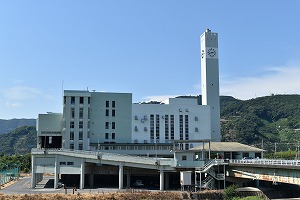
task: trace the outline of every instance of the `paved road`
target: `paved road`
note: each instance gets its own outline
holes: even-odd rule
[[[13,184],[7,187],[0,190],[0,193],[7,194],[32,194],[51,193],[65,193],[65,190],[62,188],[57,189],[49,188],[48,189],[46,185],[40,185],[36,186],[39,188],[31,189],[30,188],[30,177],[23,177]],[[96,189],[87,189],[83,190],[77,189],[76,193],[93,193],[110,192],[114,192],[119,190],[115,188],[98,188]],[[54,178],[52,177],[44,177],[43,182],[47,182],[52,179]],[[67,193],[69,193],[69,194],[73,192],[73,189],[67,189]]]

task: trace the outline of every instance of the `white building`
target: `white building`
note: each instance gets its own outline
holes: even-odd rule
[[[190,169],[204,165],[206,158],[210,158],[210,151],[206,154],[204,150],[188,150],[194,148],[199,144],[203,145],[212,141],[220,141],[221,136],[220,131],[219,79],[218,60],[218,41],[217,34],[207,30],[201,37],[201,62],[202,92],[202,106],[198,97],[186,97],[170,98],[168,103],[132,103],[132,93],[115,93],[65,90],[63,98],[63,114],[53,113],[39,114],[37,122],[37,130],[38,140],[37,149],[32,149],[32,180],[31,185],[33,189],[42,178],[43,173],[54,173],[54,188],[58,187],[59,176],[66,181],[74,180],[83,189],[87,178],[90,186],[94,187],[94,182],[101,183],[101,180],[109,181],[113,177],[107,178],[107,173],[113,176],[118,175],[119,189],[124,187],[123,179],[126,173],[127,188],[131,183],[131,176],[148,175],[148,179],[154,182],[159,170],[159,189],[169,188],[169,184],[178,174],[178,170]]]

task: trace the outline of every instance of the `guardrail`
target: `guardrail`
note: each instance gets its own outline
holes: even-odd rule
[[[159,158],[136,156],[125,154],[108,153],[104,152],[92,151],[78,150],[58,149],[42,149],[34,148],[33,150],[32,148],[32,153],[41,154],[48,153],[71,154],[79,156],[77,155],[85,155],[96,156],[94,157],[101,160],[110,161],[116,161],[121,162],[136,163],[150,165],[174,166],[174,159],[170,158]]]
[[[11,181],[19,178],[19,168],[15,168],[7,170],[3,171],[0,171],[0,189],[1,187],[1,186]]]
[[[249,165],[253,164],[258,165],[272,165],[289,166],[300,166],[300,160],[283,160],[265,159],[247,159],[235,160],[231,159],[230,161],[229,159],[229,163],[245,164],[249,164]]]

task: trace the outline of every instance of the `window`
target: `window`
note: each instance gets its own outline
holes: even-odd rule
[[[105,129],[109,129],[109,122],[105,122]]]
[[[84,102],[84,97],[80,97],[80,104],[83,104]]]
[[[109,116],[109,109],[106,109],[106,113],[105,116]]]
[[[88,97],[88,104],[90,104],[90,97]]]
[[[109,133],[105,133],[105,139],[109,139]]]
[[[115,122],[112,122],[112,129],[115,129]]]
[[[153,140],[154,140],[154,115],[152,114],[150,114],[150,139]]]
[[[165,139],[168,140],[169,138],[169,115],[166,115],[164,116],[165,120]]]
[[[160,117],[157,113],[156,118],[156,142],[158,142],[160,138],[160,121],[159,117]]]
[[[171,115],[170,118],[170,122],[171,128],[170,132],[171,130],[171,140],[175,139],[174,138],[174,115]]]
[[[80,121],[79,124],[79,128],[82,129],[83,127],[83,121]]]
[[[113,118],[115,115],[115,110],[113,108],[112,113]]]
[[[66,162],[60,162],[60,165],[66,165]]]
[[[66,103],[66,96],[64,96],[63,104],[65,105]]]
[[[80,108],[79,113],[79,118],[82,119],[83,117],[83,108]]]
[[[180,115],[179,118],[179,126],[180,140],[183,140],[183,115]]]
[[[75,97],[71,97],[71,104],[75,104]]]
[[[115,108],[115,101],[112,101],[112,107]]]
[[[114,141],[115,137],[115,133],[112,133],[112,138]]]
[[[74,132],[70,132],[70,140],[74,140]]]
[[[108,109],[109,105],[109,101],[106,101],[106,106]]]
[[[187,160],[187,156],[186,155],[182,155],[182,159],[183,161]]]
[[[79,133],[79,140],[82,140],[83,138],[83,132],[81,130]]]
[[[74,127],[74,121],[71,121],[70,124],[70,128],[73,129]]]
[[[83,144],[79,144],[78,148],[79,150],[83,150]]]
[[[74,165],[74,162],[67,162],[67,165]]]
[[[185,115],[185,140],[189,140],[189,122],[188,115]]]
[[[70,144],[70,150],[74,150],[74,144]]]
[[[71,108],[71,118],[74,118],[75,116],[75,112],[74,108]]]

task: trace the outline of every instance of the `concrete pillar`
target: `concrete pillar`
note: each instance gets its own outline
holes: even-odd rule
[[[160,190],[163,191],[164,189],[164,173],[163,169],[160,169]]]
[[[89,174],[89,185],[90,187],[94,187],[94,174]]]
[[[31,166],[32,164],[31,168],[32,170],[31,183],[31,187],[32,189],[36,187],[36,177],[35,162],[35,158],[33,154],[32,156],[32,161]]]
[[[127,174],[127,188],[130,188],[130,178],[131,176],[128,172]]]
[[[58,166],[59,168],[58,163],[58,159],[56,155],[55,157],[55,161],[54,176],[54,189],[58,188]]]
[[[119,189],[123,189],[123,164],[120,164],[119,167]]]
[[[85,175],[85,162],[83,158],[81,159],[81,163],[80,178],[80,189],[84,189],[84,183],[85,179],[84,181]]]

